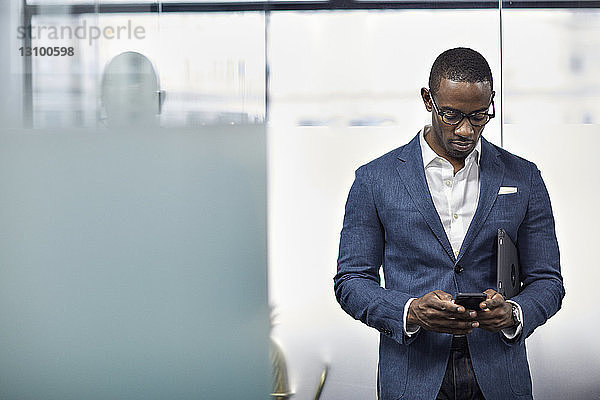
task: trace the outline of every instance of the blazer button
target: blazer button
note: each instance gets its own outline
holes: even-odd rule
[[[454,268],[455,273],[460,273],[465,269],[462,266],[458,265],[457,264]]]

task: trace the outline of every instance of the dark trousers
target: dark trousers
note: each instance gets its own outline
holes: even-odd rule
[[[477,382],[472,366],[466,337],[460,337],[454,336],[452,342],[451,350],[444,377],[441,387],[436,400],[485,400]]]

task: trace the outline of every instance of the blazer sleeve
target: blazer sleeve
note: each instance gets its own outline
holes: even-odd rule
[[[411,296],[409,294],[381,287],[379,271],[383,261],[385,241],[385,232],[377,211],[373,193],[373,181],[369,176],[366,165],[356,171],[355,180],[350,190],[346,205],[343,226],[341,234],[337,270],[334,280],[335,295],[343,310],[351,316],[376,329],[400,343],[411,343],[418,334],[407,337],[403,334],[403,314],[404,306]]]
[[[523,313],[524,323],[522,333],[518,342],[522,342],[539,326],[543,324],[560,309],[565,292],[561,272],[558,243],[556,237],[554,220],[549,195],[540,173],[536,166],[532,165],[533,171],[531,175],[531,188],[525,217],[518,230],[517,246],[519,251],[521,274],[523,285],[522,291],[511,299],[520,305]]]

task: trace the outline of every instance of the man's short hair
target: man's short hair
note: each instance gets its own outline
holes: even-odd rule
[[[478,52],[469,48],[458,47],[451,49],[445,51],[438,56],[432,66],[429,78],[429,88],[435,95],[439,89],[442,77],[453,81],[474,83],[477,82],[488,82],[493,90],[493,81],[490,67],[485,58]]]

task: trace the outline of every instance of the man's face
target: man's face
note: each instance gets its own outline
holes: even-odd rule
[[[431,135],[427,135],[427,141],[437,154],[447,159],[462,162],[467,155],[473,150],[484,128],[472,125],[466,117],[457,125],[449,125],[443,122],[441,117],[433,107],[429,91],[424,88],[421,92],[427,110],[432,112],[432,130]],[[477,111],[487,112],[492,98],[492,91],[489,82],[458,82],[443,78],[437,93],[433,96],[439,111],[452,110],[457,110],[467,114]]]

